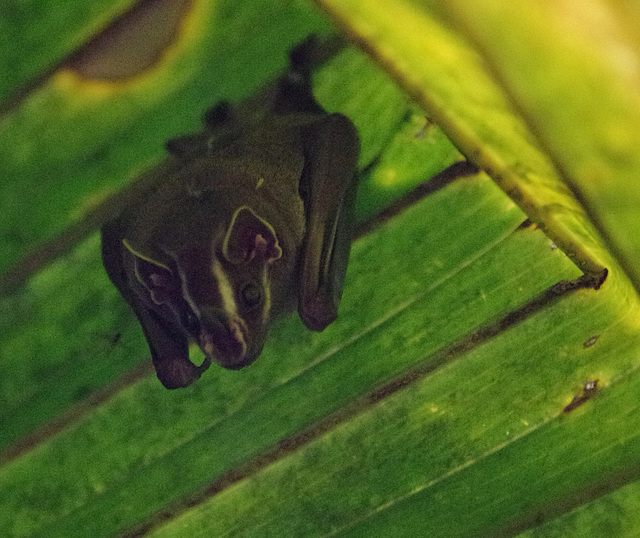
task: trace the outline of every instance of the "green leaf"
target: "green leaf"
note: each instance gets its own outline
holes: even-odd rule
[[[486,58],[506,94],[514,103],[571,188],[584,204],[590,219],[600,230],[611,252],[616,255],[637,286],[640,281],[640,233],[637,209],[640,203],[639,190],[633,187],[638,180],[640,135],[640,100],[638,68],[640,60],[640,44],[632,28],[638,22],[637,9],[623,3],[600,1],[585,5],[576,1],[554,5],[526,2],[521,6],[492,0],[473,7],[467,2],[446,2],[447,22],[462,28]],[[505,31],[504,19],[510,21],[509,30]]]
[[[630,180],[636,161],[637,119],[630,68],[620,80],[620,65],[608,66],[613,43],[624,44],[628,62],[639,56],[624,28],[640,27],[637,14],[596,2],[607,14],[606,39],[583,48],[591,12],[571,1],[547,11],[527,0],[518,9],[496,2],[317,0],[337,24],[373,57],[348,46],[314,74],[315,94],[326,109],[349,115],[362,137],[358,213],[364,235],[355,241],[338,320],[322,333],[309,333],[294,314],[275,325],[259,362],[237,373],[212,367],[193,387],[166,392],[152,373],[141,330],[100,267],[97,225],[159,174],[165,139],[197,130],[202,112],[221,98],[237,99],[249,95],[283,69],[288,49],[310,32],[326,35],[336,30],[307,0],[190,3],[174,40],[151,67],[127,79],[98,80],[62,57],[80,44],[77,37],[18,55],[14,88],[34,85],[19,98],[7,101],[0,122],[0,168],[2,172],[0,342],[0,534],[8,536],[100,536],[144,533],[167,536],[408,536],[534,535],[597,534],[602,527],[622,535],[637,535],[639,347],[635,220],[629,209],[617,219],[614,199],[634,202]],[[87,38],[124,6],[94,3],[68,33]],[[23,11],[33,26],[33,44],[57,24],[54,12]],[[486,171],[475,173],[461,165],[459,151]],[[567,66],[574,66],[577,89],[572,91]],[[591,110],[599,121],[583,125]],[[598,381],[588,398],[585,383]],[[580,11],[579,25],[568,26]]]
[[[393,4],[393,16],[389,16],[387,4],[380,0],[365,2],[358,0],[317,0],[319,4],[333,14],[346,28],[353,38],[365,45],[419,103],[465,155],[484,169],[534,221],[544,226],[546,232],[586,272],[596,272],[604,265],[617,272],[617,264],[626,260],[614,260],[605,250],[592,221],[553,166],[552,156],[542,152],[521,117],[513,109],[503,88],[495,82],[482,59],[463,37],[439,23],[428,10],[429,2],[400,1]],[[518,51],[523,50],[534,60],[540,57],[536,36],[545,32],[543,8],[529,7],[539,15],[534,21],[527,18],[526,11],[513,6],[500,13],[502,2],[485,2],[488,21],[482,19],[472,5],[462,2],[454,8],[435,2],[434,6],[451,15],[447,20],[452,26],[462,20],[486,31],[485,40],[491,43],[496,55],[509,58],[519,73],[539,74],[535,65],[522,64]],[[577,139],[585,138],[580,120],[600,95],[610,91],[607,82],[617,79],[611,74],[600,78],[601,87],[588,91],[594,85],[585,82],[587,101],[574,102],[570,87],[555,101],[548,98],[545,111],[537,110],[538,117],[554,118],[549,109],[568,110],[573,105],[582,107],[571,114]],[[636,108],[626,100],[621,105],[631,116],[625,119],[618,109],[609,121],[629,133],[636,133]],[[537,87],[547,94],[548,90],[541,80],[519,80],[531,96]],[[633,143],[618,152],[625,167],[634,161]],[[493,27],[499,27],[520,44],[516,48],[493,32]],[[566,6],[566,18],[556,17],[554,21],[558,27],[571,22],[571,6]],[[495,22],[510,15],[519,24],[518,29]],[[572,122],[565,118],[556,119],[556,131],[569,131],[557,127]],[[582,158],[594,156],[583,143]],[[596,78],[591,71],[578,73],[586,79]],[[625,287],[623,274],[618,276],[615,283]],[[549,47],[564,51],[563,45],[552,42]],[[557,67],[557,63],[545,57],[546,65]],[[530,35],[530,41],[523,42],[522,35]],[[558,80],[548,73],[544,80]],[[567,86],[576,82],[566,76]],[[563,73],[574,73],[565,65]],[[573,60],[568,53],[566,63]],[[581,11],[576,3],[575,12]],[[599,230],[608,235],[608,230]]]
[[[0,70],[3,74],[0,80],[0,104],[12,98],[18,99],[18,93],[61,61],[95,33],[104,27],[114,17],[124,12],[135,3],[131,0],[96,0],[81,3],[73,0],[64,0],[54,3],[43,3],[36,0],[9,0],[0,7]]]

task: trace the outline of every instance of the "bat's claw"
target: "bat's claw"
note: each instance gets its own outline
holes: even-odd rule
[[[337,318],[337,306],[329,302],[318,296],[314,296],[302,300],[299,306],[299,314],[303,322],[310,330],[321,332]]]
[[[165,388],[170,389],[174,389],[187,387],[200,378],[201,374],[210,366],[210,361],[207,357],[201,366],[196,366],[188,360],[167,360],[155,365],[157,377]]]

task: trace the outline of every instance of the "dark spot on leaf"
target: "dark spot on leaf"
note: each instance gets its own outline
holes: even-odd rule
[[[118,344],[120,342],[122,335],[122,333],[120,332],[116,332],[116,333],[112,335],[110,339],[110,343],[114,346]]]
[[[525,197],[522,192],[519,188],[514,186],[507,191],[507,194],[517,205],[522,206]],[[500,183],[502,179],[499,174],[493,173],[495,174],[489,174],[491,178],[498,183]]]
[[[533,222],[528,218],[527,218],[518,226],[517,230],[521,230],[526,229],[532,226],[533,224]]]
[[[92,392],[92,388],[88,386],[82,386],[78,387],[74,392],[73,399],[77,402],[82,401],[86,399],[90,396]]]
[[[595,335],[591,337],[583,343],[583,348],[588,348],[594,345],[597,341],[599,337],[599,335]]]
[[[596,291],[597,290],[603,285],[607,278],[608,274],[608,269],[604,268],[601,273],[594,275],[594,282],[593,287]]]

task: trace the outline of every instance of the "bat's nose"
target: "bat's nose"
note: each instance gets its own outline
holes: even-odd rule
[[[250,349],[246,327],[242,319],[228,319],[223,313],[213,316],[207,316],[207,323],[203,324],[202,333],[200,339],[200,346],[207,357],[227,369],[239,369],[252,363],[260,353]]]
[[[231,362],[224,360],[218,360],[218,364],[226,369],[233,370],[238,370],[243,368],[251,364],[255,361],[259,354],[252,354],[244,357],[240,360],[236,360]]]

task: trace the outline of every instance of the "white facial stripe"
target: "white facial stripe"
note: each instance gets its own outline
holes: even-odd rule
[[[181,281],[182,293],[185,300],[196,315],[199,319],[201,316],[200,311],[191,297],[188,290],[186,280],[186,276],[178,264],[178,273]]]
[[[240,318],[237,318],[237,321],[231,321],[230,327],[233,333],[236,340],[240,342],[242,346],[242,354],[245,355],[247,351],[247,345],[239,322],[242,322],[242,325],[244,325],[244,321]],[[246,324],[245,329],[246,331]]]
[[[269,319],[269,315],[271,304],[270,289],[269,282],[267,276],[267,268],[265,267],[263,271],[263,275],[262,282],[265,295],[264,300],[262,319],[264,324]]]
[[[218,289],[222,299],[222,305],[224,310],[231,320],[238,318],[234,291],[227,276],[224,271],[219,261],[214,256],[212,262],[212,273],[218,284]]]
[[[212,262],[212,273],[218,284],[218,288],[222,301],[223,308],[230,320],[230,327],[237,341],[241,343],[243,349],[242,353],[245,354],[247,350],[247,345],[243,331],[247,330],[245,322],[237,313],[237,305],[233,288],[218,259],[214,256]]]

